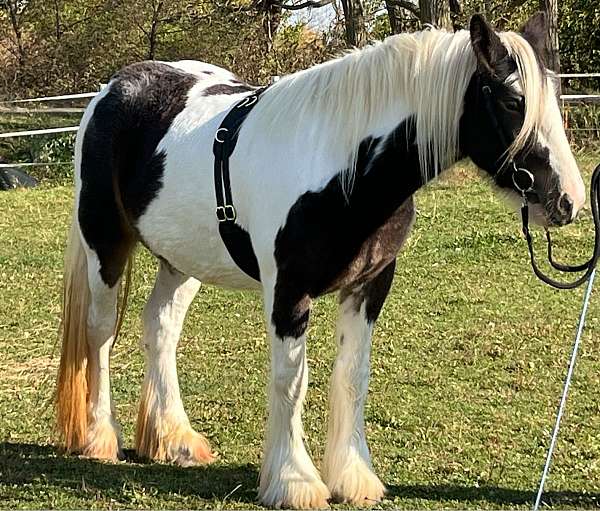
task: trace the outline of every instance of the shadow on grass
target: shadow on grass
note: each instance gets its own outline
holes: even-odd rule
[[[101,493],[105,497],[115,497],[117,501],[121,500],[123,493],[130,493],[143,488],[149,490],[158,497],[174,494],[212,500],[223,500],[231,494],[231,500],[250,503],[256,502],[258,479],[258,469],[252,465],[235,465],[216,462],[208,466],[183,468],[167,464],[153,463],[140,463],[133,451],[125,451],[127,462],[106,463],[74,456],[64,455],[51,445],[22,444],[5,442],[0,444],[0,484],[10,485],[39,484],[65,489],[71,496],[85,498]]]
[[[158,498],[178,496],[220,501],[226,499],[244,503],[256,503],[258,475],[257,467],[253,465],[235,465],[218,462],[205,467],[183,468],[166,464],[140,463],[132,451],[126,451],[127,461],[118,463],[105,463],[73,456],[65,456],[49,445],[6,443],[0,443],[0,484],[17,487],[28,484],[48,486],[65,491],[72,497],[87,499],[100,495],[118,502],[127,502],[135,491],[150,491]],[[452,485],[389,485],[387,498],[412,499],[440,502],[454,501],[477,507],[485,507],[486,503],[510,507],[531,505],[535,496],[533,491],[519,490],[491,486],[475,487]],[[545,492],[543,502],[555,508],[600,508],[600,493],[564,492]]]
[[[491,486],[474,487],[453,485],[392,485],[388,487],[388,498],[413,499],[419,499],[431,501],[451,501],[481,505],[487,503],[505,506],[514,506],[533,505],[537,490],[520,490]],[[543,493],[542,506],[546,505],[561,509],[582,508],[595,508],[600,507],[600,493],[588,493],[565,491],[551,491]]]

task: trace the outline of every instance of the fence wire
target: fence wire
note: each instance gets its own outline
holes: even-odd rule
[[[571,143],[580,147],[588,145],[593,141],[600,141],[600,94],[563,94],[561,97],[564,125]],[[50,113],[71,113],[74,121],[82,112],[81,108],[62,108],[51,107],[53,103],[76,102],[87,101],[95,96],[97,91],[77,94],[70,94],[5,101],[0,102],[0,115],[25,115],[32,119]],[[303,22],[323,28],[339,20],[338,14],[332,5],[323,8],[307,9],[291,13],[290,22]],[[64,126],[22,130],[12,130],[0,134],[0,141],[4,139],[15,139],[24,137],[51,136],[76,132],[79,126]],[[45,166],[70,164],[66,162],[46,163],[42,162],[17,162],[13,163],[1,163],[0,168]],[[565,82],[573,79],[588,78],[600,78],[600,73],[565,73],[558,76]],[[34,108],[24,108],[22,104],[40,105]],[[50,103],[50,107],[44,107],[45,103]]]

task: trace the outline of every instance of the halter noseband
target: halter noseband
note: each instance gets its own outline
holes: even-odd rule
[[[592,176],[590,191],[590,203],[594,225],[595,237],[593,253],[589,260],[581,264],[573,266],[559,263],[553,260],[552,253],[552,243],[549,229],[545,229],[548,247],[547,254],[549,262],[554,269],[561,272],[570,273],[585,271],[584,274],[572,282],[560,282],[544,274],[538,266],[535,260],[532,237],[529,230],[529,204],[527,194],[537,194],[534,190],[535,178],[529,170],[517,166],[513,158],[509,158],[503,165],[496,176],[503,172],[510,171],[513,184],[522,197],[521,213],[523,233],[527,242],[532,269],[537,277],[547,284],[558,289],[574,289],[588,280],[594,269],[600,256],[600,210],[599,206],[600,188],[600,164],[595,169]],[[502,145],[508,149],[510,145],[503,128],[498,121],[491,96],[491,88],[485,84],[481,89],[484,98],[484,102],[494,128]]]

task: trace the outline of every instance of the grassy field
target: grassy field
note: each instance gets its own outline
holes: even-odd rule
[[[374,334],[371,392],[365,417],[375,467],[390,492],[380,508],[529,508],[539,478],[569,355],[583,290],[557,292],[537,281],[530,269],[517,215],[501,203],[486,183],[459,169],[450,177],[423,190],[417,197],[418,215],[412,237],[399,258],[395,282]],[[62,253],[72,199],[71,188],[45,185],[37,190],[0,193],[0,508],[254,508],[264,426],[268,352],[259,295],[203,287],[190,310],[180,346],[178,361],[183,399],[194,427],[206,434],[221,457],[213,466],[183,469],[167,465],[140,463],[129,450],[127,462],[107,464],[60,454],[53,446],[51,397],[57,362],[57,335]],[[597,295],[593,299],[570,398],[545,500],[553,508],[597,508],[600,504],[600,302]],[[141,329],[140,312],[152,285],[156,263],[139,251],[132,298],[121,338],[113,353],[113,387],[117,411],[127,447],[132,445],[133,427],[144,365],[138,345]],[[308,447],[318,465],[324,449],[328,379],[334,355],[333,334],[336,300],[328,296],[316,304],[309,333],[310,388],[304,411]],[[557,255],[565,261],[582,260],[592,246],[590,212],[585,210],[580,221],[557,234]],[[588,155],[579,159],[588,176],[599,157]],[[539,253],[543,254],[542,237],[537,234]]]

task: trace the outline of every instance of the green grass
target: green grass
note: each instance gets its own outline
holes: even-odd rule
[[[365,417],[375,468],[390,491],[381,508],[529,508],[541,471],[578,316],[582,291],[555,291],[537,281],[530,269],[517,215],[499,201],[485,182],[461,171],[417,194],[418,215],[414,231],[399,259],[395,282],[375,331],[370,394]],[[0,508],[243,508],[256,506],[256,490],[264,426],[268,352],[259,295],[203,287],[189,312],[178,355],[182,396],[194,427],[207,435],[221,458],[211,467],[183,469],[167,465],[139,463],[130,451],[128,461],[109,465],[59,453],[52,445],[52,410],[49,405],[57,363],[56,346],[62,254],[73,195],[70,188],[44,186],[36,190],[0,193]],[[546,501],[555,508],[594,508],[600,506],[600,301],[593,298],[568,406],[551,473]],[[113,353],[113,391],[126,445],[130,447],[144,363],[137,344],[141,334],[140,311],[151,289],[156,265],[145,252],[138,253],[132,298],[122,335]],[[326,297],[316,303],[309,333],[310,382],[304,417],[308,446],[318,464],[324,452],[327,389],[334,353],[335,297]],[[566,261],[582,260],[592,247],[590,213],[584,210],[581,221],[557,233],[557,256]],[[588,176],[598,155],[579,158]],[[543,255],[542,237],[537,233],[539,254]]]

